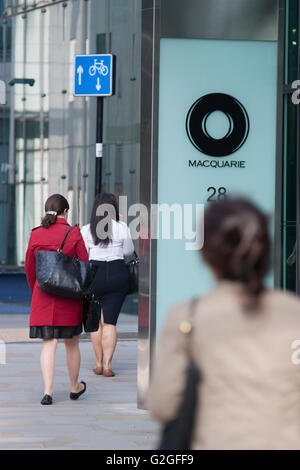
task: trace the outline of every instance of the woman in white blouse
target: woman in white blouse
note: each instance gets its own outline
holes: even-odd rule
[[[117,341],[116,325],[121,308],[128,291],[128,270],[123,258],[134,253],[134,247],[129,229],[125,223],[119,220],[119,210],[117,200],[113,194],[101,193],[96,196],[89,224],[84,226],[81,231],[90,259],[98,268],[92,287],[93,292],[100,302],[101,306],[101,315],[98,332],[90,333],[96,357],[96,366],[93,370],[96,375],[102,374],[106,377],[111,377],[115,375],[111,368],[111,364]]]

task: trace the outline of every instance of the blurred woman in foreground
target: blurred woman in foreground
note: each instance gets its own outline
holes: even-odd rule
[[[292,343],[300,337],[300,302],[294,295],[275,290],[268,290],[262,281],[269,269],[270,255],[270,242],[267,217],[251,203],[243,200],[227,200],[212,204],[205,213],[203,258],[212,270],[218,282],[216,288],[199,299],[196,303],[192,324],[192,335],[184,334],[180,325],[189,320],[191,302],[186,302],[169,310],[157,350],[157,356],[148,399],[148,405],[154,417],[163,424],[175,418],[184,393],[189,348],[202,378],[198,386],[198,401],[193,436],[192,449],[300,449],[300,368],[292,362]]]

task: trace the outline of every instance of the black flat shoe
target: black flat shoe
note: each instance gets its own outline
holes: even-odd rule
[[[84,392],[85,394],[86,388],[86,383],[83,381],[79,382],[82,383],[84,385],[84,389],[81,391],[77,393],[71,392],[70,395],[70,399],[73,400],[77,400]]]
[[[51,396],[46,394],[45,394],[43,398],[40,403],[43,405],[52,405],[52,403],[53,401]]]

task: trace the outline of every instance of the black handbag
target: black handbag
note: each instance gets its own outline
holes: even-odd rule
[[[101,308],[100,303],[91,292],[84,297],[83,313],[83,324],[85,332],[95,332],[99,330],[100,312]]]
[[[200,373],[193,360],[190,358],[187,371],[187,375],[185,389],[182,401],[178,410],[175,418],[163,426],[160,442],[158,450],[190,450],[194,430],[195,412],[197,404],[198,386],[200,379]],[[193,298],[191,308],[191,315],[193,314],[195,309],[196,299]],[[190,337],[188,339],[190,343]]]
[[[126,264],[128,268],[129,274],[129,287],[128,294],[132,294],[138,292],[139,286],[139,259],[135,251],[134,252],[134,257],[129,261]]]
[[[36,265],[36,278],[40,289],[46,293],[67,298],[78,299],[82,299],[87,292],[95,274],[95,269],[90,262],[81,261],[77,258],[73,258],[64,254],[62,251],[68,235],[72,227],[69,227],[61,244],[60,248],[56,251],[37,251],[35,255]]]

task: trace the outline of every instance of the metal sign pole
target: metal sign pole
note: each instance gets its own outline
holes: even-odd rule
[[[95,178],[95,195],[101,192],[102,180],[102,167],[103,145],[103,113],[104,97],[97,97],[97,103],[96,136],[96,155]]]

